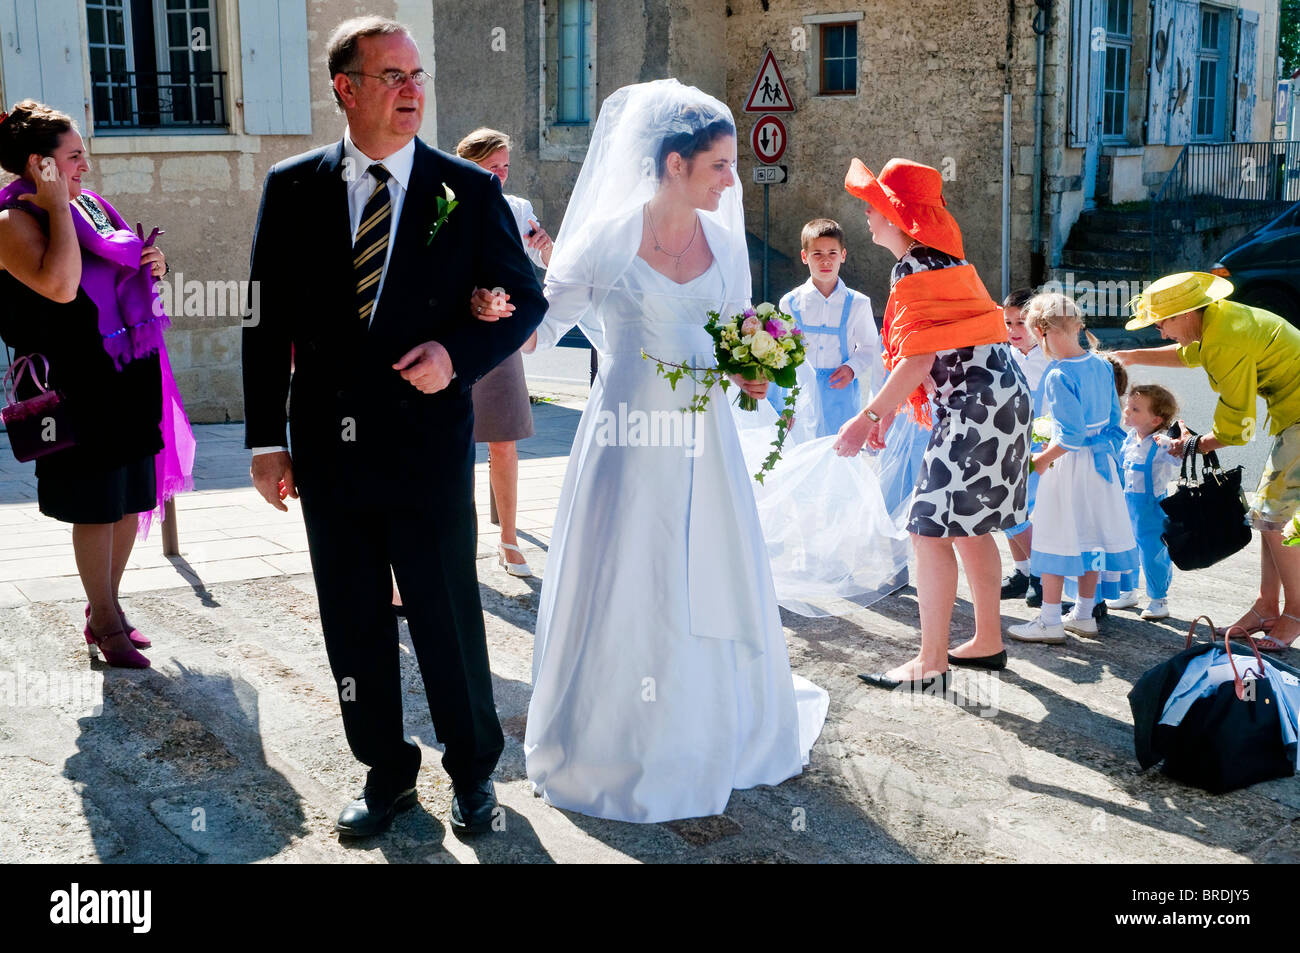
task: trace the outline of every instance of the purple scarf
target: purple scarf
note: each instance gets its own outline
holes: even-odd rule
[[[97,307],[99,330],[107,353],[119,369],[129,361],[155,353],[163,347],[163,330],[170,322],[154,289],[149,267],[139,266],[143,240],[130,229],[120,215],[105,199],[84,189],[104,209],[117,231],[102,236],[80,213],[72,212],[72,219],[82,254],[81,286]],[[17,195],[36,192],[35,185],[19,178],[0,191],[0,208],[19,207],[35,215],[44,223],[47,217],[44,211],[28,202],[17,202]]]
[[[162,332],[171,323],[154,288],[150,266],[139,265],[144,242],[106,200],[92,192],[82,190],[97,201],[117,230],[104,236],[78,212],[71,211],[76,235],[82,252],[81,286],[98,309],[98,328],[105,350],[118,370],[132,360],[158,353],[162,379],[162,417],[160,426],[165,446],[155,459],[158,509],[139,515],[139,536],[146,537],[154,516],[162,517],[164,504],[176,494],[193,488],[192,472],[195,453],[195,439],[174,380]],[[35,185],[21,178],[0,189],[0,208],[20,207],[46,222],[46,212],[28,201],[18,202],[18,195],[36,193]]]

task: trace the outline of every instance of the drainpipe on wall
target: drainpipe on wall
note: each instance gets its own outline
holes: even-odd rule
[[[1044,160],[1043,119],[1045,88],[1045,47],[1046,37],[1051,25],[1052,0],[1034,0],[1039,9],[1033,21],[1033,28],[1036,35],[1036,84],[1034,114],[1034,161],[1033,168],[1031,238],[1031,284],[1036,286],[1042,283],[1045,277],[1045,257],[1042,248],[1043,190],[1043,166]]]
[[[1003,131],[1001,251],[1001,297],[1004,301],[1010,292],[1012,171],[1012,62],[1014,54],[1014,32],[1015,0],[1009,0],[1007,14],[1008,19],[1004,68]]]

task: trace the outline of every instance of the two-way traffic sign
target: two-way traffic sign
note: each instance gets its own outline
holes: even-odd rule
[[[767,115],[760,118],[755,124],[751,132],[751,146],[756,157],[764,164],[773,164],[779,161],[785,151],[787,142],[786,128],[779,117]]]

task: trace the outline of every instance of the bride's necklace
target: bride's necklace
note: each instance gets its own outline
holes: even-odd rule
[[[667,251],[661,244],[647,203],[645,207],[646,214],[654,240],[654,250],[674,260],[675,268],[680,268],[682,259],[692,246],[699,229],[698,216],[694,220],[694,226],[690,240],[685,247],[678,255]]]

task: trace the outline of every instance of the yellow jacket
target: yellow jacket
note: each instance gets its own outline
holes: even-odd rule
[[[1213,388],[1220,397],[1214,416],[1213,435],[1227,445],[1244,445],[1255,434],[1257,396],[1265,399],[1271,422],[1270,434],[1276,435],[1287,427],[1300,421],[1300,331],[1275,314],[1227,300],[1219,300],[1205,308],[1201,341],[1177,349],[1184,365],[1203,367]]]

